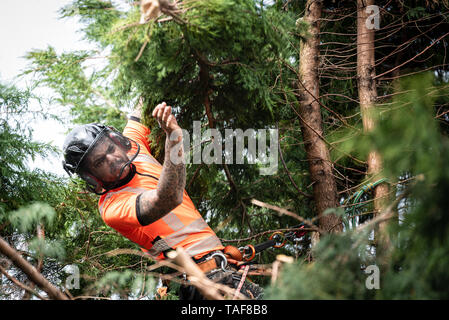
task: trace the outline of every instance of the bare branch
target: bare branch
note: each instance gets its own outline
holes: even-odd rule
[[[314,225],[312,221],[304,218],[294,213],[283,208],[268,204],[258,200],[252,198],[251,203],[261,207],[264,207],[269,209],[274,210],[280,213],[294,218],[301,222],[305,223],[306,224],[312,229],[320,233],[326,233],[322,229]]]
[[[173,261],[184,269],[191,284],[197,288],[207,299],[214,300],[223,300],[226,298],[219,291],[223,292],[227,295],[233,296],[235,294],[235,290],[227,286],[214,282],[206,277],[201,270],[186,253],[182,247],[177,247],[176,252],[172,251],[167,254],[169,258],[173,259]],[[240,293],[237,296],[237,298],[243,300],[247,298]]]
[[[37,293],[34,289],[24,284],[12,276],[8,274],[6,270],[2,267],[0,265],[0,272],[3,274],[11,281],[16,285],[27,292],[28,293],[34,295],[40,299],[43,300],[48,300],[47,298],[43,297]]]

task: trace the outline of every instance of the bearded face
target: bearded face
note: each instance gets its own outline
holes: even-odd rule
[[[129,160],[126,152],[111,140],[106,138],[96,144],[86,160],[88,164],[89,170],[95,177],[104,182],[114,182],[127,176],[131,167],[127,164]]]

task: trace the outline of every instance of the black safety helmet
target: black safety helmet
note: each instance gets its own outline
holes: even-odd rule
[[[76,127],[69,133],[64,142],[63,147],[64,159],[62,163],[65,170],[69,175],[77,174],[87,183],[90,190],[100,195],[102,190],[106,191],[118,187],[119,180],[115,183],[107,183],[95,176],[94,171],[90,168],[86,159],[95,146],[105,142],[105,140],[109,140],[128,154],[131,151],[133,142],[137,147],[137,153],[128,156],[130,160],[124,165],[121,171],[135,159],[138,154],[140,149],[138,144],[124,136],[114,128],[96,123],[89,123],[91,124],[80,125]]]

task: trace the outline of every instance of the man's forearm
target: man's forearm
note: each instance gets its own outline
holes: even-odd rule
[[[182,134],[180,140],[172,141],[167,136],[165,148],[165,158],[162,170],[156,190],[150,190],[141,194],[138,198],[138,216],[139,222],[143,225],[147,225],[158,220],[182,203],[186,179],[185,165],[183,161],[175,161],[182,159],[171,156],[175,152],[177,156],[184,157],[182,145]]]
[[[157,194],[159,198],[165,202],[172,203],[178,205],[182,202],[186,179],[186,173],[185,164],[183,160],[184,155],[183,148],[182,132],[180,131],[173,132],[170,137],[167,135],[165,143],[165,157],[161,174],[157,188]]]

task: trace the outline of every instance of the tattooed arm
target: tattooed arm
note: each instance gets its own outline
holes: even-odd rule
[[[136,204],[137,206],[137,214],[139,222],[143,225],[147,225],[161,218],[182,203],[184,190],[186,181],[186,173],[184,161],[182,161],[184,156],[183,147],[182,132],[175,118],[171,113],[171,107],[166,105],[165,102],[155,108],[152,115],[157,119],[161,127],[166,132],[165,151],[165,158],[162,170],[156,190],[150,190],[145,192],[138,196]]]

